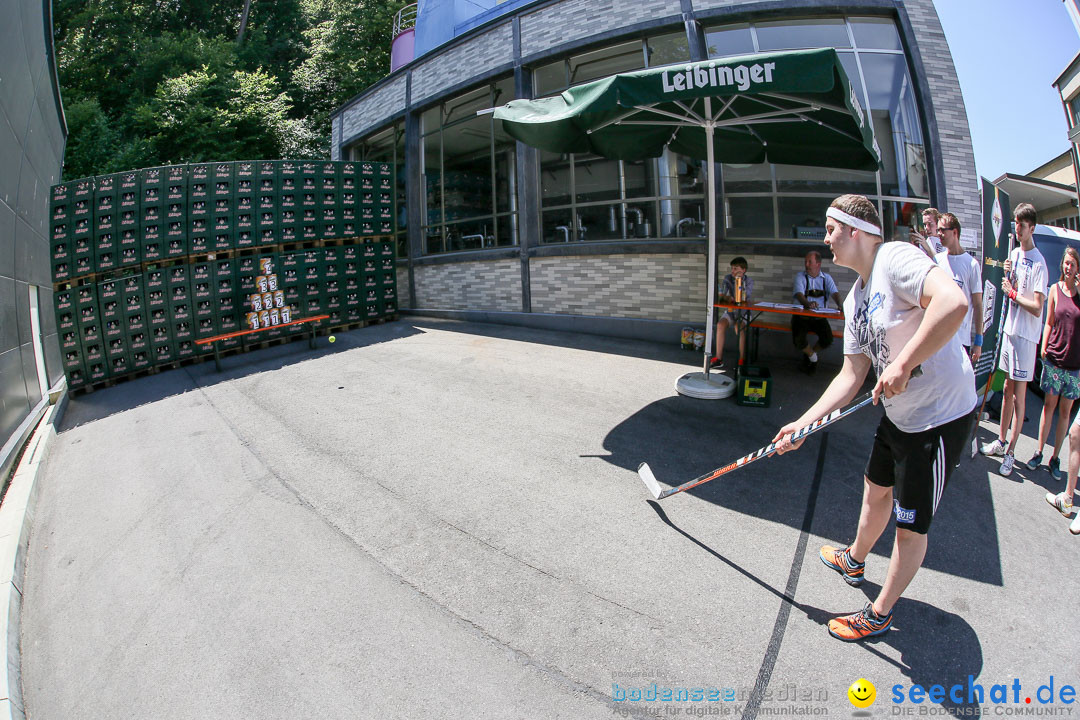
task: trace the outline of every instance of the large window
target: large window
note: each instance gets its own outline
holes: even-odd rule
[[[503,104],[513,98],[513,80],[507,78],[440,103],[424,112],[421,119],[423,180],[425,191],[424,253],[429,254],[517,245],[516,144],[488,114],[477,115],[477,111]]]
[[[351,148],[349,159],[393,163],[395,170],[395,200],[396,228],[395,237],[397,249],[397,258],[408,258],[407,235],[407,224],[405,142],[404,122],[400,121],[369,136]]]
[[[541,241],[545,243],[582,242],[670,237],[703,237],[705,228],[702,162],[668,153],[656,160],[620,161],[587,154],[559,154],[540,152],[540,181],[542,216]],[[690,60],[688,45],[684,33],[673,33],[646,39],[626,42],[563,59],[535,69],[533,77],[537,96],[554,94],[572,86],[617,73]]]
[[[688,41],[682,32],[662,35],[642,40],[633,40],[566,58],[538,67],[534,71],[534,95],[538,97],[555,94],[570,87],[618,73],[690,60]]]
[[[850,192],[867,195],[878,204],[888,236],[903,235],[929,201],[925,147],[917,104],[897,28],[890,18],[817,18],[720,26],[706,29],[706,42],[711,59],[762,51],[826,47],[834,47],[864,107],[869,107],[874,133],[882,154],[882,169],[874,173],[830,168],[777,165],[723,165],[727,237],[735,239],[807,240],[824,238],[823,213],[836,195]]]

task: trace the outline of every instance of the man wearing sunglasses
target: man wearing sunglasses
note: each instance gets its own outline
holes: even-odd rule
[[[982,343],[983,291],[980,265],[976,260],[960,246],[960,223],[953,213],[945,213],[940,216],[937,226],[937,235],[944,248],[935,258],[936,263],[950,275],[969,298],[970,310],[964,322],[958,331],[957,336],[974,366],[982,353]],[[976,332],[972,335],[973,318]]]

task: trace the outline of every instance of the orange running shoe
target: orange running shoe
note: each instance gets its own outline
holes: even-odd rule
[[[865,563],[855,563],[850,556],[850,546],[842,549],[826,545],[820,549],[819,556],[824,564],[840,573],[843,578],[849,585],[857,587],[863,583]]]
[[[886,633],[891,626],[892,618],[891,612],[884,616],[880,616],[874,611],[872,603],[868,602],[862,610],[852,614],[830,620],[828,624],[828,628],[830,635],[843,641],[850,642],[856,641]]]

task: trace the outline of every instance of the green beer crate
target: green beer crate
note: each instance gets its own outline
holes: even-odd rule
[[[106,357],[110,358],[121,357],[129,354],[127,335],[121,334],[111,338],[107,338],[105,342],[105,351]]]
[[[70,205],[72,201],[73,187],[72,183],[64,183],[51,186],[50,192],[50,219],[53,221],[63,221],[69,219],[72,215],[72,209]]]
[[[132,330],[129,328],[127,335],[127,347],[132,354],[139,352],[147,352],[150,348],[150,343],[149,336],[146,329]]]
[[[772,386],[771,373],[767,367],[743,365],[738,367],[736,375],[736,401],[738,405],[754,407],[768,407],[770,403]]]
[[[119,267],[136,269],[142,264],[142,244],[140,231],[138,228],[132,229],[125,229],[123,228],[119,230],[118,244]]]
[[[176,340],[176,360],[182,360],[197,356],[200,352],[200,346],[196,345],[193,332],[190,337]]]
[[[87,363],[87,367],[86,384],[91,384],[99,382],[109,377],[108,367],[105,358],[103,357],[98,360]]]
[[[257,191],[260,195],[264,194],[275,195],[279,188],[277,177],[277,166],[275,161],[267,160],[263,160],[256,163],[256,169]]]
[[[150,347],[145,350],[139,351],[132,351],[132,356],[131,367],[132,371],[137,371],[152,367],[152,359],[150,353]]]
[[[229,198],[231,200],[235,195],[235,184],[236,180],[235,173],[236,163],[232,161],[224,161],[211,163],[211,180],[212,186],[211,197],[215,199]]]
[[[203,339],[220,335],[220,321],[218,317],[212,315],[208,317],[201,317],[197,316],[194,324],[196,336],[196,339]]]
[[[213,193],[213,169],[211,163],[196,163],[188,166],[188,197],[189,203],[196,200],[212,201]]]
[[[188,165],[175,165],[166,168],[165,189],[164,199],[166,203],[187,205],[188,199]]]
[[[257,163],[254,161],[236,161],[233,165],[233,171],[234,195],[238,200],[243,199],[254,200],[256,195],[258,186],[257,181]]]
[[[177,359],[175,352],[175,346],[172,340],[161,344],[154,345],[151,350],[154,364],[159,365],[170,363]]]

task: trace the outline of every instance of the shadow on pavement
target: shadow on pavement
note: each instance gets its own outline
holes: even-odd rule
[[[908,687],[917,683],[925,689],[937,684],[949,689],[953,685],[967,686],[969,676],[979,678],[984,664],[981,642],[972,627],[959,616],[917,600],[902,597],[896,606],[893,630],[880,637],[859,643],[859,647],[896,667],[899,672],[910,680]],[[811,621],[824,627],[837,614],[796,600],[743,568],[673,523],[656,501],[648,502],[663,522],[694,544],[779,599],[789,607],[802,613]],[[979,703],[966,703],[966,690],[960,704],[947,696],[940,705],[945,708],[977,708]],[[861,587],[869,599],[876,597],[881,586],[866,581]],[[899,661],[877,648],[885,644],[900,654]],[[785,610],[782,605],[778,622],[786,622]],[[879,688],[879,694],[891,693],[891,688]],[[793,558],[794,563],[803,563],[803,556]],[[771,662],[767,654],[762,668]],[[784,634],[782,625],[774,634]],[[933,642],[926,641],[929,636],[933,637]]]
[[[753,409],[736,405],[733,400],[705,401],[674,395],[651,403],[613,428],[604,439],[604,447],[611,454],[599,457],[617,466],[635,472],[641,462],[648,461],[661,485],[676,486],[705,474],[770,442],[776,430],[811,403],[788,398],[789,407]],[[977,459],[963,461],[951,478],[945,499],[935,518],[924,566],[953,575],[995,585],[1002,585],[1000,547],[986,467]],[[812,436],[800,451],[765,459],[686,492],[696,497],[752,517],[800,528],[814,461]],[[826,459],[822,497],[814,517],[814,531],[819,535],[849,542],[855,535],[863,470],[881,410],[870,406],[826,432],[832,437]],[[886,557],[890,555],[894,532],[887,529],[873,550]]]
[[[336,343],[330,344],[325,336],[316,338],[316,349],[310,349],[305,335],[292,342],[221,358],[222,371],[217,373],[212,355],[201,363],[168,370],[137,379],[123,380],[115,385],[71,398],[58,431],[60,432],[144,405],[220,383],[274,370],[353,349],[391,341],[423,333],[421,329],[400,321],[367,327],[361,330],[335,333]]]

